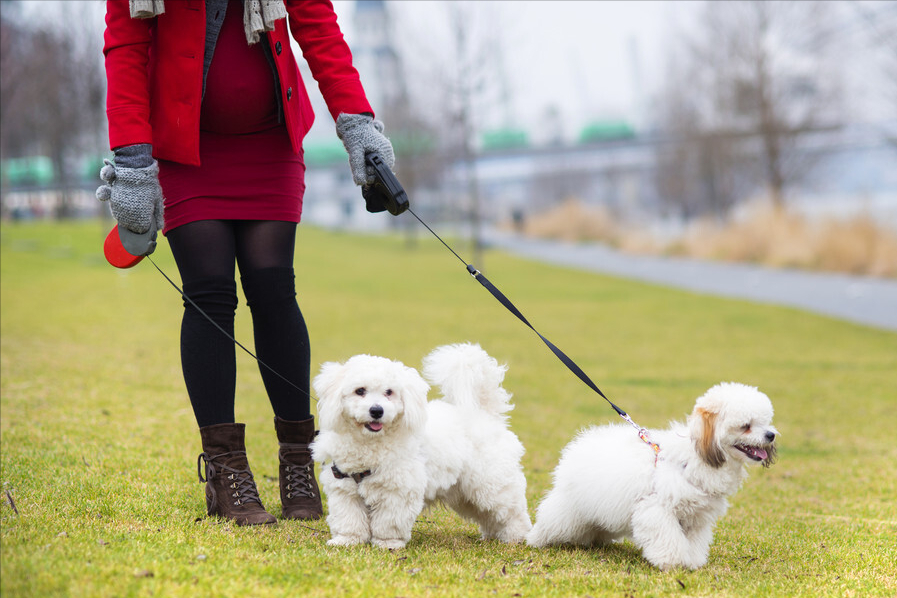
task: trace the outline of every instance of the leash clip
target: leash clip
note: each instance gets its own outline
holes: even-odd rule
[[[621,417],[635,428],[638,432],[639,438],[647,445],[652,448],[655,454],[654,462],[656,466],[659,457],[660,447],[657,443],[653,442],[650,438],[647,429],[638,425],[626,413],[620,413]]]
[[[639,438],[653,449],[655,453],[654,463],[656,467],[656,465],[659,457],[660,447],[657,443],[653,442],[649,437],[647,429],[643,428],[640,428],[638,434]]]
[[[478,270],[471,264],[467,264],[467,270],[470,275],[475,278],[482,273]]]

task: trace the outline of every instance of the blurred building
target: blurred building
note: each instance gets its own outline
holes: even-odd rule
[[[543,121],[546,129],[534,144],[530,133],[509,120],[502,129],[484,131],[477,140],[472,168],[480,198],[479,212],[486,226],[530,216],[571,198],[589,205],[602,206],[620,218],[645,222],[684,217],[660,195],[658,157],[674,140],[640,124],[617,120],[594,121],[582,128],[578,135],[564,135],[561,114],[549,111]],[[789,190],[789,205],[807,212],[847,215],[863,209],[897,226],[897,122],[832,127],[799,136],[797,157],[813,165],[802,183]],[[366,213],[360,189],[353,184],[344,150],[320,94],[311,93],[318,124],[306,140],[307,187],[303,219],[312,224],[360,230],[386,230],[403,220]],[[347,37],[371,103],[386,123],[397,149],[401,141],[399,116],[408,103],[408,91],[392,28],[388,3],[383,0],[363,0],[354,2]],[[407,173],[402,175],[416,211],[429,221],[465,227],[472,208],[467,176],[470,165],[457,158],[437,157],[442,173],[414,186],[406,168],[414,162],[406,157],[400,160]],[[60,213],[58,195],[47,191],[60,185],[38,156],[38,161],[3,161],[3,216],[24,218]],[[100,204],[92,198],[99,166],[92,162],[84,168],[85,175],[66,200],[67,215],[93,215]],[[785,92],[796,99],[812,103],[824,90],[805,65],[796,59],[789,61],[791,76],[786,79]],[[739,200],[760,195],[764,190],[750,180],[740,192]],[[305,81],[312,88],[315,84],[305,62],[299,61]],[[747,137],[744,146],[759,145],[759,139]],[[746,92],[738,97],[749,104],[751,95]],[[639,63],[633,46],[633,70]],[[801,101],[791,103],[800,110]]]
[[[379,112],[406,103],[408,95],[405,79],[402,73],[400,60],[393,41],[393,33],[387,3],[383,0],[363,0],[355,2],[354,25],[354,34],[351,41],[354,65],[361,74],[367,96],[375,111]]]
[[[528,132],[508,122],[504,128],[483,132],[476,142],[477,153],[472,166],[480,199],[479,211],[486,226],[530,216],[569,199],[604,208],[619,218],[645,222],[681,220],[691,215],[661,196],[659,156],[678,140],[642,124],[616,120],[594,121],[571,138],[560,134],[563,122],[547,119],[556,130],[534,145]],[[897,149],[882,127],[856,125],[801,134],[795,158],[813,166],[801,184],[789,189],[789,203],[802,209],[843,213],[847,209],[870,209],[878,213],[897,210],[897,187]],[[392,118],[389,111],[404,106],[408,95],[392,34],[388,3],[381,0],[355,1],[350,39],[354,58],[374,109],[387,123],[395,143],[400,143],[395,130],[402,118]],[[326,137],[306,141],[306,161],[309,166],[304,220],[322,225],[367,230],[387,229],[401,219],[366,213],[360,191],[351,181],[341,145],[329,131]],[[407,177],[402,177],[418,214],[430,221],[465,227],[472,209],[467,163],[458,158],[440,158],[445,169],[437,181],[411,188]],[[796,109],[815,101],[822,91],[798,61],[794,59],[786,87]],[[739,200],[763,195],[762,177],[747,170],[738,193]],[[758,137],[746,134],[740,143],[744,155],[756,154],[762,143]],[[316,109],[319,115],[327,114],[323,106]],[[633,47],[633,69],[638,65]],[[700,179],[700,173],[689,173],[692,178]],[[897,213],[890,216],[897,227]]]

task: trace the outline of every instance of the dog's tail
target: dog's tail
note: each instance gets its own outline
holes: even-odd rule
[[[492,414],[499,415],[512,410],[514,406],[510,403],[511,395],[501,386],[507,367],[499,364],[477,344],[465,343],[437,347],[423,361],[423,375],[432,385],[440,387],[444,400],[459,407],[480,409]]]

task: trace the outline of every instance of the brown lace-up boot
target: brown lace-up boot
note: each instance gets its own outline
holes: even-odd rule
[[[296,422],[275,417],[275,428],[279,444],[279,478],[281,499],[283,507],[283,518],[309,520],[317,519],[323,517],[323,509],[321,499],[314,472],[314,465],[309,447],[315,436],[314,418]]]
[[[232,520],[239,526],[275,524],[277,519],[266,511],[260,499],[254,479],[247,460],[244,441],[245,424],[218,424],[200,428],[203,450],[197,461],[199,480],[206,483],[205,490],[208,515],[213,516],[217,515]],[[205,478],[202,471],[202,462],[205,462]]]

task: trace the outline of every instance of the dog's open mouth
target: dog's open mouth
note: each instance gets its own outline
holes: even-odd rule
[[[751,459],[757,461],[765,461],[768,457],[768,453],[763,448],[739,444],[735,444],[734,447],[745,454]]]
[[[376,421],[371,422],[367,423],[363,426],[368,430],[374,432],[379,432],[383,427],[383,423]]]

